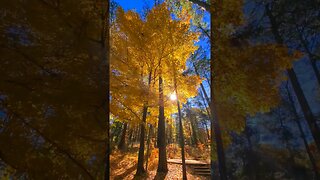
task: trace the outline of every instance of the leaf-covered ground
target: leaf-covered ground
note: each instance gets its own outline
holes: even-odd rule
[[[111,162],[111,172],[110,179],[115,180],[129,180],[133,179],[142,180],[164,179],[168,180],[177,179],[182,179],[182,166],[178,164],[174,164],[168,163],[168,174],[157,174],[158,153],[158,149],[153,149],[148,161],[148,171],[145,176],[141,177],[135,177],[136,170],[137,166],[137,158],[138,154],[136,148],[126,151],[128,152],[121,152],[116,150],[112,153],[110,158]],[[179,158],[180,153],[180,149],[175,146],[167,146],[167,152],[168,158]],[[187,175],[188,179],[203,180],[201,179],[210,179],[203,176],[200,176],[193,174],[192,169],[187,166]],[[190,148],[186,147],[186,154],[188,159],[194,159],[188,152],[197,151]],[[202,158],[204,157],[199,157]]]

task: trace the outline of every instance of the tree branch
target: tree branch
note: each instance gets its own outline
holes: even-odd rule
[[[206,11],[210,13],[210,4],[207,3],[199,0],[188,0],[191,2],[198,5],[198,6],[203,7]]]

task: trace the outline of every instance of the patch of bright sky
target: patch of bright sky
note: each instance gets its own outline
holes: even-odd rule
[[[151,8],[154,6],[154,1],[152,0],[114,0],[114,2],[117,2],[125,11],[132,10],[140,14],[142,14],[143,10],[146,6],[146,5]]]

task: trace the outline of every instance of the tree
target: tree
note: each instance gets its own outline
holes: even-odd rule
[[[119,150],[124,151],[126,148],[126,139],[125,141],[126,137],[128,123],[124,123],[123,125],[123,129],[122,131],[120,140],[118,145],[118,149],[121,149]]]
[[[6,2],[1,2],[1,12],[6,12],[5,17],[1,19],[1,51],[3,55],[1,59],[0,99],[0,108],[4,115],[6,120],[3,125],[5,130],[0,132],[0,159],[13,169],[12,176],[31,179],[48,178],[59,179],[63,178],[74,179],[82,178],[91,179],[108,179],[108,158],[109,150],[108,117],[108,100],[106,96],[109,82],[107,78],[108,70],[108,49],[105,43],[108,39],[108,14],[106,10],[109,4],[104,2],[76,1],[61,2],[57,1],[40,1],[22,2],[18,1]]]
[[[287,69],[287,73],[289,77],[296,95],[301,108],[304,115],[311,131],[316,144],[318,149],[320,149],[320,127],[317,125],[316,120],[306,99],[304,95],[300,84],[298,80],[295,72],[293,68]],[[276,42],[280,44],[284,44],[282,37],[279,32],[279,27],[277,22],[274,16],[271,11],[270,6],[268,3],[265,8],[266,12],[267,15],[270,20],[271,28],[271,30]]]
[[[288,49],[282,45],[264,44],[259,44],[244,40],[239,41],[235,37],[238,28],[243,24],[242,1],[233,1],[229,3],[224,3],[221,1],[212,1],[208,7],[205,2],[196,1],[204,8],[210,7],[211,19],[211,59],[210,63],[211,83],[211,100],[210,105],[212,117],[211,126],[212,135],[215,135],[215,140],[216,141],[220,175],[222,179],[227,179],[222,137],[227,138],[230,130],[238,132],[244,129],[244,120],[247,114],[254,114],[258,112],[266,112],[272,107],[276,106],[279,100],[278,88],[280,83],[284,78],[282,74],[285,69],[292,66],[290,62],[299,57],[299,54],[288,55]],[[220,123],[218,118],[224,119],[224,126],[223,136],[221,133]],[[213,143],[213,138],[211,142],[212,153],[214,152]],[[213,154],[212,155],[212,172],[213,170]],[[223,144],[228,144],[226,138]],[[189,13],[180,11],[180,13]]]
[[[131,11],[125,12],[121,9],[118,10],[118,14],[112,29],[112,48],[111,59],[113,60],[111,65],[112,71],[111,77],[114,82],[111,86],[111,110],[114,115],[121,119],[127,119],[141,124],[140,145],[137,175],[143,174],[144,170],[143,166],[144,142],[144,128],[146,120],[155,122],[157,117],[156,114],[159,114],[158,128],[158,137],[159,157],[158,172],[167,172],[166,153],[165,128],[165,118],[168,118],[175,110],[173,102],[167,101],[169,95],[175,88],[171,85],[173,81],[171,74],[172,72],[172,63],[174,60],[177,67],[176,72],[179,76],[178,84],[181,84],[181,101],[184,102],[191,96],[195,96],[199,78],[195,76],[182,77],[181,75],[186,66],[185,64],[188,57],[195,49],[193,41],[197,39],[197,35],[189,30],[189,24],[182,20],[172,20],[165,3],[155,7],[149,12],[143,21],[138,14]],[[147,118],[147,109],[149,109],[150,112]],[[167,112],[163,111],[166,106]],[[142,118],[139,117],[142,112]],[[154,98],[158,95],[158,99]],[[155,85],[158,81],[158,86]]]
[[[313,171],[314,171],[316,179],[317,177],[318,179],[320,175],[319,174],[317,164],[314,156],[312,153],[307,141],[305,133],[303,130],[301,123],[300,123],[298,114],[295,108],[295,104],[289,88],[287,84],[286,88],[287,94],[287,98],[291,106],[290,110],[291,110],[295,117],[294,116],[294,121],[295,121],[298,127],[300,135],[302,139],[308,155],[308,157],[311,163]]]

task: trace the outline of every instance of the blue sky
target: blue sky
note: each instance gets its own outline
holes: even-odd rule
[[[134,10],[139,13],[141,13],[143,11],[143,7],[146,5],[149,5],[147,6],[152,7],[153,5],[153,0],[113,0],[116,2],[126,11],[129,10]]]

